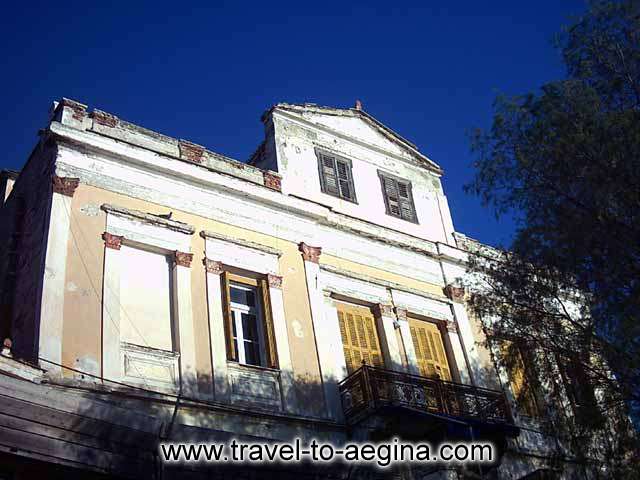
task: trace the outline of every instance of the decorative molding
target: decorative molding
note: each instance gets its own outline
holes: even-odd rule
[[[114,235],[107,232],[102,233],[102,239],[104,240],[106,248],[110,248],[116,250],[120,250],[122,244],[123,236]]]
[[[52,177],[53,192],[56,193],[71,197],[73,197],[75,191],[79,184],[79,178],[69,177],[60,177],[54,174]]]
[[[283,280],[282,276],[279,276],[271,274],[267,274],[267,278],[269,286],[268,287],[281,289],[282,287],[282,280]]]
[[[181,252],[176,250],[174,253],[174,261],[177,266],[180,266],[190,268],[193,257],[192,253]]]
[[[393,314],[393,308],[392,306],[388,304],[378,303],[373,306],[372,309],[375,317],[391,317]]]
[[[101,207],[102,210],[111,214],[131,218],[156,226],[167,228],[185,234],[191,235],[195,232],[195,228],[188,224],[166,218],[160,215],[152,214],[117,206],[110,204],[103,204]]]
[[[266,170],[263,172],[264,186],[276,191],[281,192],[281,176],[273,171]]]
[[[94,109],[91,115],[95,123],[112,128],[118,126],[119,121],[118,117],[109,113],[100,110]]]
[[[429,293],[424,291],[409,287],[403,285],[395,282],[380,279],[347,270],[327,264],[320,265],[321,270],[334,274],[371,284],[404,292],[432,300],[445,303],[450,304],[450,300],[446,297]],[[331,291],[331,287],[326,287]]]
[[[396,307],[395,310],[396,315],[398,319],[398,320],[407,321],[407,310],[405,309]]]
[[[322,247],[316,247],[310,246],[303,242],[300,242],[299,246],[299,250],[302,254],[304,260],[309,261],[315,263],[319,263],[320,256],[322,252]]]
[[[222,262],[209,259],[205,257],[203,260],[203,263],[205,267],[207,273],[216,274],[220,274],[224,271]]]
[[[179,154],[181,159],[187,160],[194,163],[199,164],[203,163],[204,157],[205,148],[197,144],[184,140],[179,140],[178,144],[179,146]]]
[[[460,303],[464,303],[465,292],[465,288],[461,287],[454,286],[453,284],[448,284],[450,285],[445,286],[443,290],[444,294],[450,299],[455,302]]]
[[[282,256],[283,252],[280,250],[254,242],[247,240],[240,239],[209,231],[201,231],[200,236],[205,239],[210,238],[220,240],[256,250],[258,250],[268,254],[277,256],[278,257]]]

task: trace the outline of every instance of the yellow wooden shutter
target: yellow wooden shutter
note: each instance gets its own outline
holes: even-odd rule
[[[508,371],[509,383],[517,405],[523,414],[532,417],[538,417],[538,409],[536,400],[534,390],[527,376],[522,353],[517,345],[508,341],[504,341],[501,346],[501,352]]]
[[[275,333],[270,298],[269,284],[267,279],[261,279],[259,282],[259,286],[262,299],[264,329],[266,338],[265,341],[265,348],[267,360],[267,366],[271,368],[278,368],[278,362],[277,349],[275,339]]]
[[[441,334],[436,324],[430,322],[422,321],[410,318],[409,321],[411,335],[421,375],[429,377],[438,377],[444,380],[451,380],[450,370],[443,343]]]
[[[226,343],[227,360],[237,361],[238,358],[233,336],[233,318],[230,303],[230,285],[229,272],[226,271],[221,274],[222,290],[222,299],[224,322],[224,331]]]
[[[374,318],[372,313],[369,309],[362,307],[358,307],[341,303],[338,306],[338,317],[344,352],[348,373],[351,373],[360,367],[363,362],[369,365],[380,367],[384,366],[383,358],[378,337]]]

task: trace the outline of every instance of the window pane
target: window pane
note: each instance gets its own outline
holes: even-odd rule
[[[256,316],[251,314],[241,313],[242,322],[242,326],[245,340],[258,341],[258,337]]]
[[[237,287],[232,284],[230,287],[231,302],[249,307],[256,307],[255,295],[255,291],[253,288],[249,289],[241,288]]]
[[[260,366],[261,364],[258,344],[252,342],[246,341],[244,342],[245,354],[245,358],[246,364],[255,365]]]

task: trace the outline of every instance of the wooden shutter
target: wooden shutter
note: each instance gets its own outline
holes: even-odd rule
[[[352,179],[351,168],[348,162],[342,160],[336,159],[336,168],[338,179],[340,192],[340,196],[347,199],[351,200],[355,200],[355,193]]]
[[[430,322],[422,321],[410,318],[409,321],[411,335],[421,375],[434,378],[438,377],[443,380],[451,380],[450,370],[443,343],[441,334],[436,324]]]
[[[519,347],[515,344],[506,340],[501,346],[501,351],[508,373],[510,387],[517,405],[523,414],[532,417],[538,417],[538,408],[533,387],[528,377],[523,355]]]
[[[381,176],[387,209],[387,211],[390,215],[401,217],[400,206],[397,182],[393,179],[385,176]]]
[[[229,272],[224,271],[221,276],[222,286],[222,299],[224,323],[224,331],[226,343],[227,360],[238,361],[238,357],[233,338],[233,319],[230,302],[230,289]]]
[[[334,195],[339,196],[340,194],[338,182],[338,176],[335,158],[321,153],[319,154],[321,178],[325,192]]]
[[[410,182],[399,180],[388,176],[380,172],[379,173],[382,185],[386,208],[388,214],[410,221],[415,222],[416,220],[415,210],[412,197]]]
[[[382,354],[376,328],[374,316],[369,309],[345,304],[338,304],[338,317],[344,352],[347,369],[349,374],[356,370],[361,366],[363,362],[369,365],[379,367],[384,366]]]
[[[400,213],[402,218],[406,220],[413,221],[415,220],[415,215],[412,197],[411,194],[411,187],[409,183],[397,181],[399,197]]]
[[[277,349],[275,339],[275,335],[272,312],[270,301],[270,297],[269,284],[267,279],[261,279],[259,283],[262,301],[263,317],[265,337],[265,348],[267,360],[267,366],[271,368],[278,368]]]

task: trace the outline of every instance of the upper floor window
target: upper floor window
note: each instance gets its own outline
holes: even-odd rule
[[[319,149],[315,149],[318,160],[318,165],[322,192],[333,196],[351,201],[356,202],[356,197],[352,172],[352,164],[350,160],[335,155]]]
[[[521,414],[531,418],[537,418],[541,416],[541,411],[536,379],[534,375],[532,366],[533,362],[531,350],[526,348],[521,342],[504,341],[501,345],[501,351],[502,359],[506,368],[509,379],[509,385],[513,394],[515,402]]]
[[[269,289],[266,279],[246,277],[225,272],[222,277],[225,296],[225,334],[227,338],[227,355],[229,360],[236,361],[242,364],[277,368],[277,362],[274,333],[269,298]]]
[[[413,222],[418,223],[412,195],[411,182],[399,178],[380,171],[378,171],[382,186],[383,196],[385,200],[386,212],[389,215]]]

